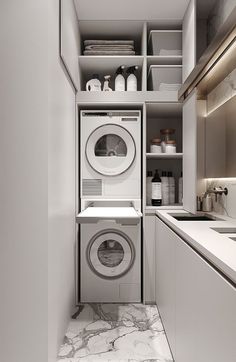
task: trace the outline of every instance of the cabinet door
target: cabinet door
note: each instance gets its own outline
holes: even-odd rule
[[[176,236],[160,219],[156,218],[156,303],[158,307],[171,348],[173,355],[175,355],[175,238]]]
[[[210,362],[208,361],[220,362],[224,361],[231,362],[235,362],[236,350],[236,316],[235,312],[236,300],[236,290],[184,242],[176,234],[176,354],[175,358],[176,362]]]
[[[183,37],[182,41],[183,47],[183,74],[182,72],[183,84],[191,72],[194,68],[196,63],[196,0],[190,0],[189,4],[184,16],[183,23]]]
[[[144,275],[145,279],[144,281],[145,289],[145,294],[144,299],[146,303],[153,302],[155,302],[155,222],[156,216],[154,215],[146,215],[144,219],[144,231],[145,229],[144,236],[145,234],[144,243],[145,262],[144,263],[145,267],[145,271]]]

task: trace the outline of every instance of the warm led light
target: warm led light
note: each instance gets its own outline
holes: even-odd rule
[[[236,181],[236,177],[225,177],[223,178],[206,178],[205,180],[210,182],[213,181],[217,180],[228,181]]]
[[[230,96],[226,98],[221,102],[216,105],[211,111],[207,112],[206,111],[206,116],[204,117],[206,117],[213,113],[214,112],[226,103],[235,96],[232,97],[230,94]]]

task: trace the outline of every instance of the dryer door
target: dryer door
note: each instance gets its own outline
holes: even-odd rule
[[[128,170],[134,161],[136,152],[135,142],[131,134],[124,128],[118,125],[112,124],[106,124],[108,125],[101,126],[92,132],[88,139],[86,146],[86,154],[87,160],[93,169],[100,174],[107,176],[116,176],[121,174]]]
[[[133,264],[135,257],[135,250],[132,242],[126,234],[118,230],[114,229],[106,229],[96,234],[90,241],[87,250],[87,260],[90,267],[92,271],[102,278],[109,279],[114,279],[119,278],[124,275],[129,271]]]

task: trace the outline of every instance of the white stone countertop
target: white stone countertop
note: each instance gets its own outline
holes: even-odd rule
[[[210,228],[225,228],[232,227],[236,228],[236,220],[228,217],[212,213],[210,214],[223,220],[209,221],[178,221],[171,216],[171,214],[182,214],[187,212],[183,210],[163,210],[159,211],[156,211],[156,215],[176,232],[180,236],[221,271],[225,275],[236,284],[236,242],[228,237],[234,235],[221,234]]]

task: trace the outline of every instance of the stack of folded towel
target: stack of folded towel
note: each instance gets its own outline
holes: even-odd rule
[[[85,49],[83,54],[86,55],[135,55],[134,46],[134,41],[132,40],[85,40],[84,43],[84,47]]]

